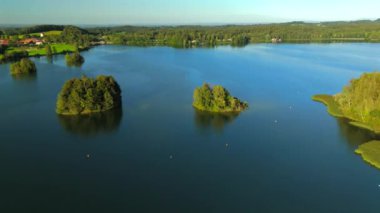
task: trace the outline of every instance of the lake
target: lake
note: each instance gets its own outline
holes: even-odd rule
[[[377,137],[369,132],[348,125],[346,121],[331,117],[324,106],[311,100],[312,95],[321,93],[332,94],[338,93],[352,78],[358,77],[365,71],[380,70],[380,44],[255,44],[240,49],[225,46],[208,49],[177,49],[166,47],[152,47],[146,48],[115,46],[99,46],[82,53],[87,62],[80,68],[65,67],[64,56],[55,56],[52,63],[43,58],[34,58],[38,71],[38,75],[22,78],[13,78],[9,73],[9,64],[0,65],[0,166],[0,212],[232,212],[380,212],[380,171],[364,162],[354,151],[359,145]],[[55,104],[57,95],[66,80],[84,75],[92,77],[103,74],[114,76],[121,86],[123,103],[122,109],[88,117],[60,117],[55,114]],[[235,96],[250,103],[250,109],[238,115],[221,115],[197,112],[192,106],[193,89],[205,82],[223,85]]]

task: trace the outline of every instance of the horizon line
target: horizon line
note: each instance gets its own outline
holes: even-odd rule
[[[105,27],[109,26],[116,27],[121,26],[144,27],[168,27],[173,26],[177,27],[182,26],[236,26],[264,25],[275,24],[300,23],[311,24],[325,23],[342,22],[355,22],[366,21],[373,22],[380,21],[380,17],[376,19],[364,19],[342,20],[332,20],[324,21],[300,20],[288,21],[264,22],[243,22],[239,23],[237,22],[211,23],[213,22],[207,23],[169,23],[163,24],[145,23],[147,24],[142,23],[138,24],[139,23],[128,23],[122,24],[124,23],[112,24],[114,23],[106,24],[79,24],[67,23],[63,24],[53,23],[43,23],[21,24],[0,24],[1,27],[7,26],[8,27],[15,27],[38,26],[44,25],[69,26],[69,25],[76,26],[95,26],[100,27],[104,26]]]

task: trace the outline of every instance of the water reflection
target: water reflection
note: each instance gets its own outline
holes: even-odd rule
[[[46,59],[47,63],[49,64],[53,64],[53,56],[47,56]]]
[[[30,81],[32,81],[36,80],[37,76],[37,73],[31,73],[29,74],[23,74],[11,75],[14,80]]]
[[[375,139],[379,140],[380,136],[368,130],[356,127],[352,125],[350,125],[348,120],[346,119],[337,119],[337,121],[340,131],[341,136],[345,138],[350,148],[356,149],[358,146],[367,142]]]
[[[221,133],[224,129],[225,125],[231,123],[238,117],[239,113],[213,113],[209,112],[201,111],[194,109],[194,117],[195,123],[199,129],[203,130],[206,129],[211,128],[216,131]]]
[[[117,130],[120,125],[122,117],[122,112],[121,108],[116,110],[112,110],[105,112],[88,115],[72,116],[64,116],[58,115],[59,121],[61,125],[67,132],[80,135],[86,136],[90,136],[95,135],[99,133],[110,133]]]

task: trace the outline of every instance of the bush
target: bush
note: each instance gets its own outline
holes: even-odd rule
[[[85,76],[79,79],[72,79],[67,81],[64,85],[58,96],[56,108],[56,113],[66,115],[90,114],[90,113],[106,111],[112,109],[117,108],[121,106],[121,92],[120,88],[118,84],[113,77],[109,76],[99,76],[95,79],[87,78]]]
[[[200,110],[215,112],[239,112],[244,110],[248,108],[248,104],[230,95],[230,93],[226,89],[219,85],[212,88],[207,84],[204,85],[195,89],[193,99],[194,99],[193,104],[194,107]]]
[[[25,74],[32,74],[36,73],[37,70],[34,62],[27,58],[23,58],[18,62],[11,64],[10,69],[10,71],[12,75]]]
[[[6,60],[11,61],[23,59],[22,58],[28,57],[28,52],[24,51],[11,51],[13,52],[8,52],[4,54],[5,61]]]
[[[71,54],[66,54],[65,58],[66,62],[67,65],[70,66],[81,66],[85,61],[84,57],[82,56],[81,56],[79,52],[75,52]]]

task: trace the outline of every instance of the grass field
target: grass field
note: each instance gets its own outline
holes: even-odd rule
[[[370,141],[370,142],[360,145],[358,149],[354,152],[362,156],[363,160],[376,167],[380,169],[380,141]]]
[[[7,49],[6,53],[10,53],[20,51],[27,51],[30,57],[31,56],[41,56],[46,55],[46,52],[44,47],[15,47]],[[53,51],[53,54],[60,54],[68,52],[74,52],[75,50],[75,46],[70,44],[64,44],[61,43],[57,44],[51,44],[51,47]]]
[[[325,95],[321,94],[322,95],[316,95],[311,98],[315,101],[320,102],[327,106],[328,113],[332,115],[332,116],[339,117],[344,117],[333,97],[334,96],[329,95]]]
[[[68,52],[73,52],[75,51],[75,47],[74,45],[66,44],[52,44],[51,47],[53,51],[53,54],[60,54]],[[27,50],[30,56],[46,55],[46,53],[45,48],[31,48]]]
[[[44,33],[45,36],[58,36],[63,32],[61,31],[45,31],[47,32],[33,33],[28,35],[35,37],[40,37],[40,34],[43,33]]]

